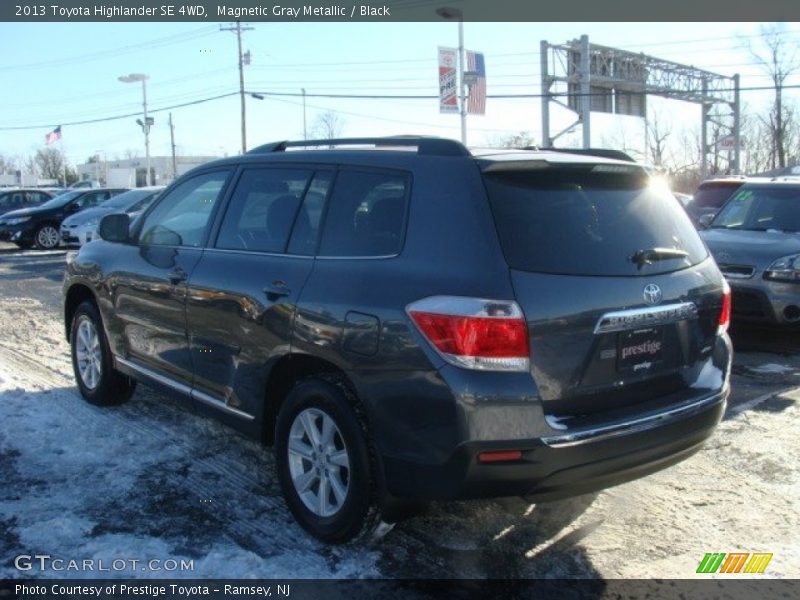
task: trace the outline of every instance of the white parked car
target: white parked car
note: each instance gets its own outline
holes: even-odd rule
[[[61,225],[61,240],[64,245],[78,247],[88,242],[98,238],[97,231],[100,220],[108,214],[125,212],[130,215],[131,221],[148,207],[164,188],[163,186],[155,186],[134,189],[115,196],[95,207],[80,212],[64,220]]]

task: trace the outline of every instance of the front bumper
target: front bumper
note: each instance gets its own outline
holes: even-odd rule
[[[724,414],[729,389],[720,391],[655,414],[645,415],[635,420],[609,424],[600,429],[577,431],[534,439],[509,442],[468,442],[460,445],[448,461],[439,465],[425,465],[384,457],[384,466],[389,494],[397,497],[421,500],[453,499],[521,495],[529,496],[536,500],[551,500],[595,491],[632,480],[680,462],[695,452],[712,433]],[[483,464],[478,461],[481,451],[522,450],[522,459],[512,462]]]
[[[4,225],[0,226],[0,241],[20,243],[31,242],[34,240],[34,231],[28,227],[28,223],[24,223],[17,225]]]
[[[774,325],[800,325],[800,283],[774,281],[763,279],[760,273],[745,281],[733,279],[728,280],[732,290],[732,314],[734,321],[758,323]]]
[[[62,242],[67,246],[79,247],[93,240],[98,238],[95,227],[62,227],[60,231]]]

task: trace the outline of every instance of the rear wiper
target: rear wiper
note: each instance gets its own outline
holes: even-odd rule
[[[653,249],[637,250],[629,259],[641,269],[644,266],[660,260],[677,259],[688,257],[688,253],[682,250],[671,248],[651,248]]]

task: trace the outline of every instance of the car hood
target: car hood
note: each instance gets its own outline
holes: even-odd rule
[[[103,207],[96,207],[83,210],[69,217],[62,222],[62,226],[74,226],[81,225],[95,218],[100,218],[106,215],[119,210],[118,209]]]
[[[35,206],[28,208],[13,210],[3,213],[2,216],[3,219],[9,219],[30,216],[42,211],[37,210]]]
[[[710,229],[699,232],[719,264],[729,264],[753,266],[760,270],[766,269],[772,262],[781,257],[792,254],[800,253],[800,233],[787,233],[776,231],[749,231],[718,229]]]

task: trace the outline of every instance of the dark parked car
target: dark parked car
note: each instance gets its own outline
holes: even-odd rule
[[[130,398],[136,379],[177,392],[245,433],[275,445],[277,475],[290,510],[303,527],[322,540],[340,543],[368,530],[378,517],[394,521],[411,501],[520,495],[543,499],[586,493],[648,474],[691,456],[712,433],[725,408],[731,362],[729,289],[684,211],[667,190],[654,189],[642,167],[624,161],[558,152],[501,150],[475,155],[452,140],[403,137],[271,144],[196,168],[171,185],[131,227],[127,215],[108,215],[100,223],[101,240],[85,245],[68,265],[64,283],[65,323],[79,392],[92,404],[115,404]]]
[[[11,211],[0,216],[0,240],[13,242],[22,248],[28,248],[34,245],[41,249],[51,249],[57,247],[60,241],[59,226],[66,217],[87,208],[92,207],[125,190],[117,188],[98,189],[70,191],[54,197],[43,204],[34,207]]]
[[[685,207],[690,217],[697,227],[705,227],[724,204],[746,181],[744,177],[724,178],[712,179],[700,183],[690,202]]]
[[[25,188],[18,188],[20,189],[0,190],[0,215],[16,210],[36,206],[43,203],[52,198],[54,194],[45,190]]]
[[[765,324],[797,327],[800,323],[800,178],[786,178],[770,180],[752,180],[738,189],[713,220],[708,229],[701,233],[723,273],[730,283],[733,295],[733,318],[737,321],[749,321]]]

